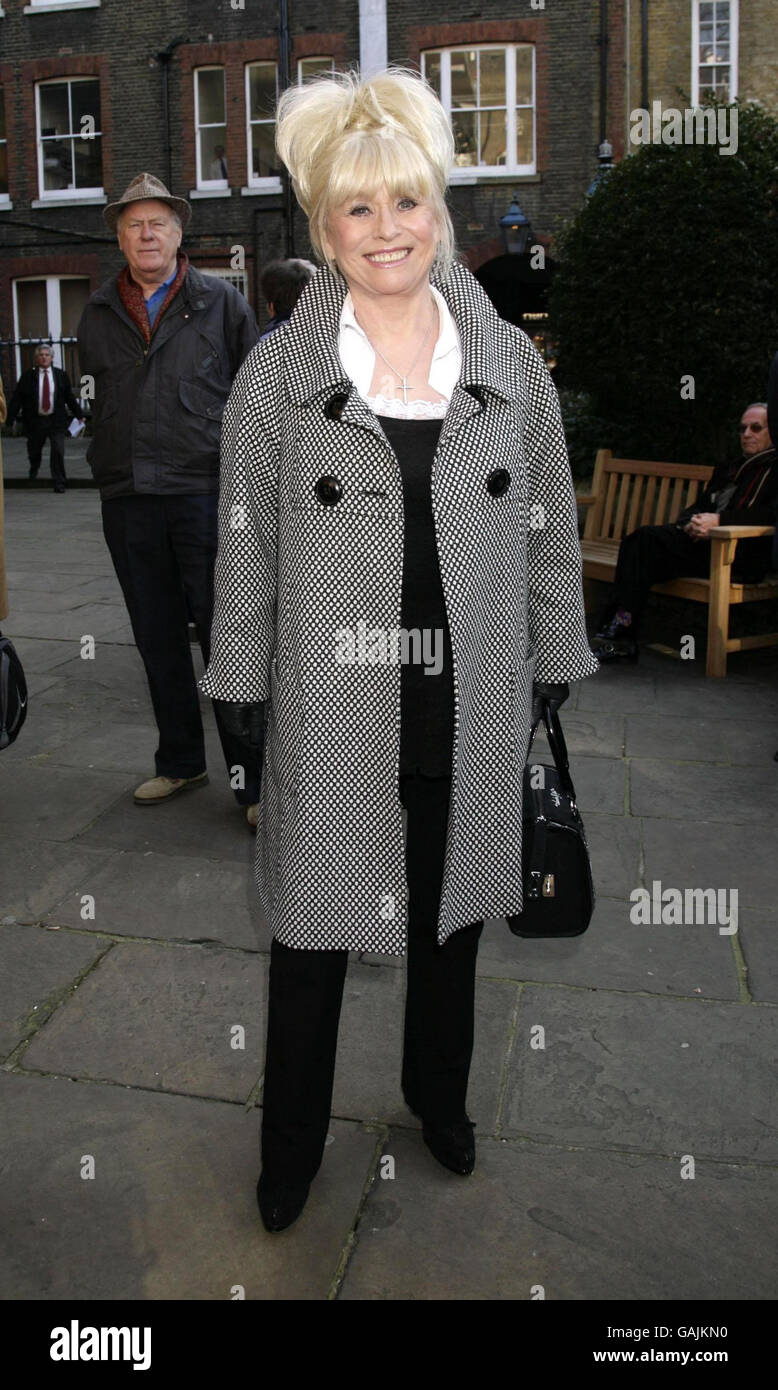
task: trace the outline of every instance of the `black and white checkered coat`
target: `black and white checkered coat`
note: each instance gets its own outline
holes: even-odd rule
[[[407,894],[398,774],[400,731],[400,667],[398,663],[344,664],[335,660],[338,630],[400,628],[404,498],[398,463],[378,420],[345,375],[337,354],[339,320],[347,286],[326,267],[305,288],[289,322],[253,349],[236,378],[224,418],[216,600],[211,659],[201,687],[211,697],[237,701],[270,701],[257,852],[257,878],[261,900],[276,937],[291,948],[342,948],[400,954],[405,950]],[[451,810],[437,940],[477,920],[521,910],[522,769],[528,737],[533,679],[558,682],[586,677],[598,668],[586,640],[574,495],[556,393],[541,357],[523,332],[502,320],[470,271],[456,264],[446,280],[433,280],[449,306],[462,338],[463,366],[443,424],[433,467],[432,501],[454,664],[455,732]],[[338,487],[318,487],[321,478],[337,479]]]

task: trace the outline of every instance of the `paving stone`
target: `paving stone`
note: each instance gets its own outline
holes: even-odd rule
[[[612,715],[649,712],[654,713],[657,708],[656,688],[653,673],[638,668],[628,671],[622,667],[614,668],[604,664],[594,676],[581,684],[576,713],[583,716],[590,712],[606,711]]]
[[[666,716],[690,716],[694,718],[732,718],[737,711],[737,719],[745,721],[774,720],[776,712],[775,686],[769,682],[757,683],[731,670],[724,680],[708,678],[701,672],[690,673],[688,681],[663,685],[658,706]]]
[[[570,768],[576,792],[577,801],[585,820],[590,813],[597,813],[623,817],[625,809],[626,775],[626,765],[623,760],[597,757],[570,756]]]
[[[725,822],[728,827],[740,823],[773,823],[778,812],[778,778],[772,765],[741,772],[731,768],[691,762],[669,763],[660,760],[638,759],[632,764],[630,778],[630,804],[632,815],[673,820],[694,821],[703,811],[707,820]]]
[[[730,718],[700,718],[652,716],[643,715],[626,717],[626,755],[630,758],[667,759],[743,765],[767,765],[778,747],[778,722],[744,722]]]
[[[0,1055],[7,1056],[19,1041],[35,1032],[70,982],[78,978],[108,947],[108,942],[74,932],[48,930],[43,927],[5,924],[0,926],[0,977],[4,983],[0,1000]]]
[[[333,1098],[333,1114],[342,1117],[420,1125],[402,1100],[401,1073],[405,990],[405,972],[350,961],[345,982]],[[475,1038],[468,1096],[468,1113],[479,1130],[492,1131],[496,1125],[497,1108],[517,991],[511,983],[481,980],[476,989]]]
[[[630,919],[630,901],[600,897],[596,902],[594,915],[587,931],[579,937],[554,940],[520,938],[511,934],[503,920],[488,921],[481,938],[477,966],[479,974],[520,980],[575,985],[597,989],[615,989],[694,997],[738,999],[738,976],[730,937],[720,935],[715,925],[634,925]]]
[[[657,879],[665,887],[683,888],[690,886],[738,889],[740,907],[774,908],[776,879],[774,837],[771,829],[761,831],[753,825],[726,825],[693,817],[681,827],[677,821],[648,818],[643,822],[643,838],[645,858],[644,879],[647,886]]]
[[[778,1258],[765,1211],[774,1211],[778,1193],[778,1172],[699,1161],[694,1181],[680,1179],[678,1162],[634,1155],[554,1149],[490,1139],[479,1142],[476,1171],[468,1179],[444,1172],[414,1135],[394,1130],[383,1148],[395,1158],[395,1179],[375,1179],[363,1209],[340,1300],[427,1300],[530,1301],[540,1285],[547,1300],[678,1300],[680,1308],[691,1300],[769,1299],[778,1293]]]
[[[14,833],[5,828],[2,833],[2,854],[0,858],[0,917],[11,917],[26,921],[38,921],[46,910],[85,875],[90,875],[114,855],[112,851],[94,850]]]
[[[759,1002],[778,1003],[778,938],[776,934],[776,916],[774,907],[770,912],[759,912],[747,908],[739,913],[738,938],[747,966],[748,989],[753,999]]]
[[[299,1222],[281,1236],[264,1232],[254,1193],[259,1169],[259,1112],[238,1105],[54,1079],[0,1074],[0,1094],[5,1250],[0,1266],[0,1296],[10,1300],[232,1300],[239,1284],[249,1300],[326,1300],[348,1240],[376,1148],[377,1136],[358,1125],[334,1121],[321,1169]],[[80,1178],[84,1154],[94,1156],[94,1179]]]
[[[553,1142],[631,1148],[663,1154],[775,1163],[778,1156],[778,1117],[771,1059],[778,1034],[778,1013],[771,1007],[700,1001],[692,1007],[686,1001],[531,985],[522,992],[504,1114],[504,1132]],[[530,1046],[530,1031],[535,1024],[545,1027],[545,1050]]]
[[[42,767],[18,758],[14,767],[13,780],[9,779],[0,798],[0,824],[16,830],[26,826],[37,837],[55,840],[67,840],[85,828],[127,792],[131,783],[125,774],[81,770],[76,779],[70,770],[48,766]],[[23,728],[19,738],[25,737]]]
[[[568,700],[562,708],[560,714],[565,740],[570,756],[622,757],[624,749],[624,718],[620,715],[598,712],[577,712]],[[533,758],[537,752],[542,753],[541,762],[551,758],[544,732],[539,728],[533,746]]]
[[[215,942],[239,948],[270,951],[272,935],[261,910],[252,872],[242,864],[148,852],[142,853],[120,852],[112,855],[104,868],[97,864],[80,878],[73,888],[46,914],[46,921],[111,934],[197,942]],[[81,896],[88,893],[95,898],[95,920],[81,920]]]
[[[611,897],[627,897],[639,881],[639,869],[641,849],[641,824],[636,818],[594,813],[583,807],[583,816],[596,894]]]
[[[222,784],[223,764],[219,767],[212,759],[209,784],[184,791],[166,803],[138,807],[130,794],[137,784],[137,778],[127,783],[127,794],[122,797],[83,834],[78,843],[94,848],[117,848],[143,853],[149,850],[174,855],[200,856],[204,859],[236,860],[251,867],[256,851],[255,837],[248,832],[244,808],[239,807],[229,789]],[[153,766],[144,775],[153,777]],[[68,776],[64,769],[59,775]]]
[[[116,628],[121,622],[125,612],[118,603],[104,604],[91,603],[77,608],[71,612],[63,613],[41,612],[35,613],[29,612],[18,620],[14,611],[8,621],[6,634],[15,640],[18,633],[31,637],[79,641],[85,634],[98,638]]]
[[[19,1064],[26,1069],[231,1100],[246,1100],[261,1073],[266,1029],[267,956],[203,946],[135,944],[115,944],[97,967],[33,1040]],[[243,1049],[231,1046],[236,1024],[245,1029]]]
[[[44,673],[59,668],[72,657],[72,643],[61,641],[20,637],[13,640],[27,678],[32,674]]]

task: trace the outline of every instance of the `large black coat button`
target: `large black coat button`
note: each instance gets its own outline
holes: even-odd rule
[[[324,506],[334,506],[343,498],[343,488],[339,480],[331,475],[325,475],[320,478],[315,485],[315,492],[318,499]]]
[[[509,471],[505,469],[494,469],[488,476],[486,485],[487,489],[491,496],[496,497],[501,497],[506,494],[511,484],[511,475]]]
[[[339,392],[334,394],[326,403],[324,409],[325,418],[335,421],[340,421],[343,411],[348,400],[348,393]]]

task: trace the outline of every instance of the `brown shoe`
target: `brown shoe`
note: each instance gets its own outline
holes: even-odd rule
[[[259,816],[259,803],[247,806],[246,811],[246,820],[250,830],[255,831],[257,827]]]
[[[164,776],[158,776],[143,783],[135,790],[134,797],[136,804],[145,805],[155,804],[169,799],[181,791],[190,788],[204,786],[208,781],[208,774],[205,772],[193,778],[171,778]]]

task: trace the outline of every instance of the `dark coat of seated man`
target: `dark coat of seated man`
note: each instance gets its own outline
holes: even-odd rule
[[[773,446],[768,428],[767,409],[764,404],[751,404],[743,414],[740,424],[742,459],[736,464],[720,465],[694,505],[682,511],[674,524],[640,527],[621,541],[611,596],[594,641],[596,654],[601,661],[625,657],[636,660],[640,618],[652,585],[681,577],[708,577],[710,570],[710,531],[718,525],[774,525],[778,503],[778,452]],[[772,541],[769,537],[739,540],[732,574],[743,581],[758,582],[770,568]]]

